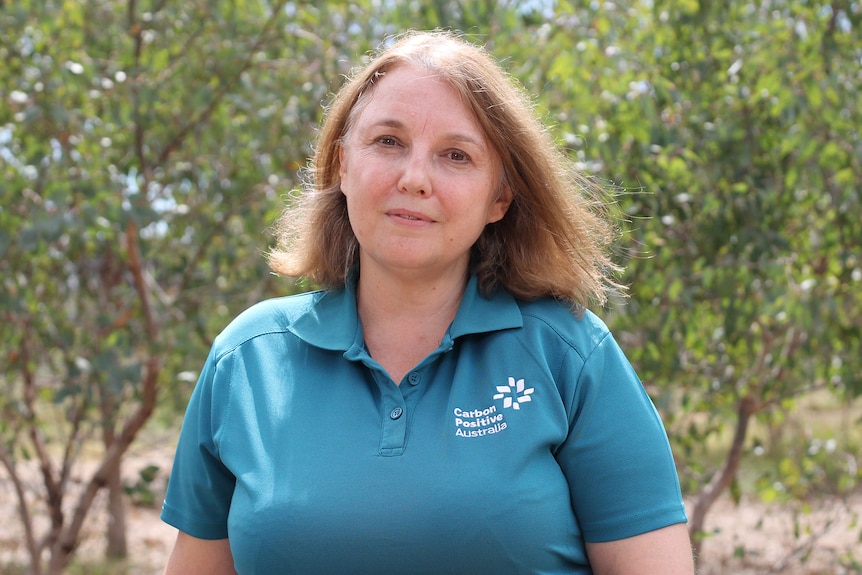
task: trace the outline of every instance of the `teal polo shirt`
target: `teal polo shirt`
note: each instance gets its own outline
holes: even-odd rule
[[[353,286],[264,301],[241,314],[216,339],[189,403],[162,512],[162,520],[193,536],[206,539],[228,538],[239,575],[308,574],[591,574],[583,543],[629,537],[686,520],[675,467],[663,425],[641,383],[604,324],[591,312],[578,319],[566,305],[549,298],[525,303],[500,290],[487,299],[479,294],[475,278],[471,278],[457,314],[439,347],[396,384],[366,350],[358,317]]]

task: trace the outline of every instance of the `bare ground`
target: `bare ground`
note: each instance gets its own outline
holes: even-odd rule
[[[720,499],[707,516],[706,526],[710,535],[704,543],[699,563],[699,575],[759,575],[772,574],[795,575],[846,575],[862,573],[862,492],[847,499],[824,498],[811,502],[808,509],[765,505],[756,501],[745,501],[738,506],[728,498]],[[156,507],[129,506],[127,519],[130,553],[128,561],[111,566],[101,561],[106,520],[104,499],[100,498],[87,523],[82,544],[78,553],[78,561],[90,566],[73,571],[111,575],[159,575],[162,570],[176,535],[176,530],[160,522]],[[12,486],[4,471],[0,469],[0,514],[4,519],[0,526],[0,574],[20,573],[26,558],[22,542],[23,538]],[[155,463],[161,467],[160,476],[151,484],[160,502],[170,458],[171,445],[149,445],[130,453],[123,468],[127,482],[135,482],[142,467]]]

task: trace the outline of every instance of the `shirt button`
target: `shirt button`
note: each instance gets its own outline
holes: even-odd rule
[[[408,377],[408,380],[410,384],[415,386],[416,385],[420,383],[421,379],[421,375],[417,372],[411,372]]]
[[[401,407],[397,407],[393,409],[392,409],[389,415],[391,419],[396,420],[401,417],[403,413],[403,409]]]

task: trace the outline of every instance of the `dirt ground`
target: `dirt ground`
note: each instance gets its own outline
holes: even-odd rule
[[[736,505],[728,498],[721,498],[707,515],[707,530],[711,535],[704,543],[699,564],[699,575],[750,575],[773,574],[796,575],[849,575],[862,573],[862,492],[847,500],[824,499],[813,502],[805,513],[752,501]],[[100,563],[105,522],[104,501],[100,499],[87,525],[82,545],[78,553],[79,561],[91,562],[92,568],[77,569],[73,573],[92,572],[107,575],[160,575],[175,538],[175,530],[159,521],[157,508],[130,506],[127,520],[130,557],[126,564],[110,567]],[[25,559],[13,488],[5,472],[0,468],[0,514],[4,519],[0,526],[0,574],[18,573]],[[124,466],[124,475],[133,483],[142,467],[156,463],[163,469],[151,485],[159,502],[171,452],[165,448],[145,447],[130,454]]]

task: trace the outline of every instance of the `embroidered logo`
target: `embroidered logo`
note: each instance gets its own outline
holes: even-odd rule
[[[497,393],[492,398],[496,400],[503,399],[503,408],[512,408],[516,410],[520,410],[520,404],[531,401],[531,396],[534,392],[534,387],[526,388],[525,383],[523,378],[516,381],[514,377],[508,377],[508,385],[496,386]]]
[[[535,389],[524,384],[524,380],[509,377],[509,385],[495,385],[497,393],[493,395],[494,403],[483,409],[456,407],[452,413],[455,417],[455,437],[482,437],[499,433],[509,427],[502,410],[509,409],[521,410],[521,403],[527,403],[533,400],[532,396]]]

